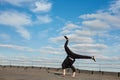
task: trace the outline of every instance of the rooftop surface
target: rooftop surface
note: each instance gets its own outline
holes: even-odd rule
[[[66,70],[68,71],[66,76],[62,76],[62,71],[61,69],[47,68],[41,68],[37,67],[39,68],[33,67],[21,67],[5,66],[0,66],[0,80],[120,80],[120,75],[117,73],[112,73],[100,72],[84,71],[77,71],[76,77],[74,78],[70,76],[72,75],[71,71]]]

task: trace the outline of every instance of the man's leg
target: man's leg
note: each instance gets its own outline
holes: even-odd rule
[[[73,58],[78,59],[91,59],[95,61],[96,62],[95,58],[93,57],[95,56],[89,56],[76,54],[74,53],[72,56]]]
[[[63,70],[63,76],[67,75],[66,74],[66,70],[64,68]]]
[[[73,66],[71,66],[71,68],[73,72],[72,77],[75,77],[76,73],[75,67]]]
[[[69,40],[68,40],[67,36],[64,36],[66,40],[65,44],[64,45],[65,50],[67,54],[68,55],[72,55],[72,51],[69,49],[68,44]]]
[[[65,71],[66,67],[66,64],[65,66],[66,60],[66,58],[62,64],[63,74],[64,77],[66,74],[66,69]]]
[[[73,72],[72,78],[73,77],[75,77],[76,73],[77,72]]]
[[[76,59],[92,59],[92,57],[91,56],[81,55],[73,53],[72,57]]]

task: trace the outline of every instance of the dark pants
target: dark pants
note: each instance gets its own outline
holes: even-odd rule
[[[73,72],[75,72],[75,68],[74,68],[73,64],[75,61],[75,59],[71,59],[68,55],[64,61],[63,61],[62,65],[62,69],[71,68]]]
[[[75,59],[92,59],[92,57],[91,56],[80,55],[73,52],[69,49],[67,45],[68,45],[68,40],[66,40],[65,45],[64,45],[65,51],[66,51],[67,55],[66,59],[64,60],[64,62],[62,63],[62,69],[65,69],[65,68],[71,68],[74,73],[76,70],[75,70],[75,67],[73,66],[73,63],[74,63]],[[72,58],[72,59],[69,59]],[[69,57],[71,57],[69,58]],[[72,60],[73,59],[73,60]]]
[[[71,68],[73,72],[76,72],[76,70],[74,66],[72,64]]]
[[[73,52],[69,49],[67,45],[68,45],[68,40],[66,40],[64,47],[67,54],[69,56],[74,59],[91,59],[93,57],[90,56],[80,55]]]

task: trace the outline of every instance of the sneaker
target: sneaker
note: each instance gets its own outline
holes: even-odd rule
[[[96,63],[95,57],[93,55],[92,60],[94,60]]]
[[[66,40],[68,40],[67,36],[64,36]]]

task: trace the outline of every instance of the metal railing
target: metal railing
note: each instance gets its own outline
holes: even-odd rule
[[[0,65],[7,66],[27,66],[42,67],[48,67],[57,68],[61,68],[61,65],[62,61],[56,61],[52,62],[54,61],[44,60],[31,60],[17,59],[0,59]],[[80,64],[76,63],[75,66],[77,68],[83,70],[99,71],[103,71],[114,72],[120,72],[120,63],[87,63],[83,62],[85,63],[78,63]]]

